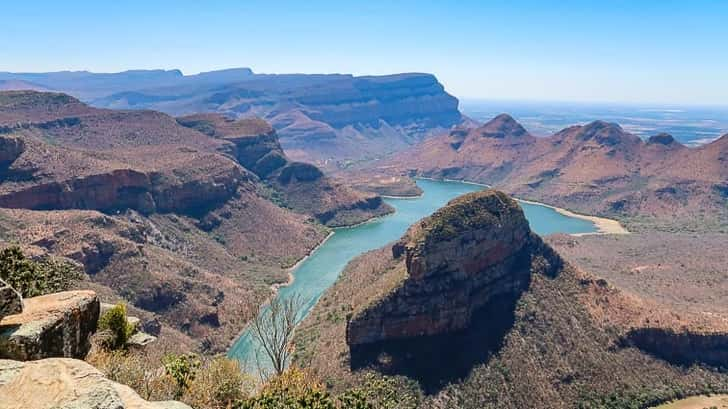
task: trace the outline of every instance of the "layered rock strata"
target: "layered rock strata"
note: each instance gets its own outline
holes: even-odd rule
[[[25,299],[22,313],[4,317],[0,322],[0,358],[14,359],[23,361],[34,360],[50,357],[60,357],[83,358],[90,348],[90,336],[96,331],[100,305],[96,294],[91,291],[68,291]]]
[[[498,191],[485,191],[466,195],[452,201],[445,207],[412,226],[401,240],[392,247],[394,259],[404,258],[406,269],[399,284],[394,287],[389,294],[377,300],[373,304],[355,313],[347,326],[347,344],[353,346],[400,338],[442,334],[467,328],[475,311],[497,296],[509,294],[517,295],[527,287],[530,277],[530,251],[541,241],[532,234],[522,211],[515,201]]]

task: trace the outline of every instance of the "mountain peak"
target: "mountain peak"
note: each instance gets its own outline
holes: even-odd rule
[[[514,118],[507,114],[504,113],[497,116],[478,129],[483,137],[497,138],[502,139],[510,136],[513,137],[520,137],[528,134],[525,128],[517,122]]]
[[[600,120],[597,120],[577,128],[578,130],[576,134],[577,138],[584,141],[593,140],[601,145],[614,146],[629,140],[639,141],[639,138],[624,131],[622,127],[619,124]]]

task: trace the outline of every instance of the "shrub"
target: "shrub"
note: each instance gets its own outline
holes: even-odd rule
[[[171,354],[165,355],[162,360],[166,374],[171,376],[175,381],[177,387],[177,391],[175,395],[177,399],[181,398],[192,382],[194,380],[201,363],[197,355],[191,353],[186,355]]]
[[[170,400],[175,397],[176,385],[172,377],[159,370],[161,365],[159,359],[150,357],[144,352],[120,350],[111,351],[105,350],[98,350],[87,357],[87,361],[101,371],[108,379],[128,386],[135,390],[141,397],[147,400]]]
[[[238,407],[242,409],[282,409],[286,408],[295,409],[336,409],[334,401],[326,391],[323,385],[309,372],[296,367],[292,367],[272,378],[263,386],[259,395],[241,402]]]
[[[126,344],[134,329],[127,321],[126,308],[125,304],[120,303],[115,306],[104,313],[100,318],[98,328],[101,331],[109,330],[112,334],[111,340],[103,346],[112,349],[116,349],[123,348]]]
[[[234,403],[245,398],[254,385],[254,381],[242,372],[238,361],[219,356],[209,361],[197,371],[192,381],[188,380],[188,385],[182,400],[194,408],[217,409],[231,408]]]
[[[72,263],[59,261],[49,258],[37,261],[27,258],[18,246],[13,246],[0,251],[0,278],[19,292],[24,297],[33,297],[56,292],[68,290],[83,277],[81,270]]]

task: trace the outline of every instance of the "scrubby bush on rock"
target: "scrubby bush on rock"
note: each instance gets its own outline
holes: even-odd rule
[[[125,304],[120,303],[107,311],[100,317],[98,327],[99,331],[108,331],[111,333],[111,337],[103,342],[104,346],[110,349],[117,349],[125,347],[126,344],[134,329],[133,326],[128,323]]]
[[[76,282],[82,279],[83,275],[79,267],[71,263],[47,258],[36,261],[25,256],[19,247],[13,246],[0,251],[0,278],[19,292],[24,297],[33,297],[70,289]]]

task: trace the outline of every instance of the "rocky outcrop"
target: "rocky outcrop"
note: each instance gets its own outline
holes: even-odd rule
[[[89,336],[96,330],[100,307],[99,300],[93,291],[68,291],[25,299],[22,313],[5,317],[0,322],[0,358],[16,359],[23,361],[40,359],[50,357],[68,357],[83,358],[90,348]]]
[[[209,136],[232,142],[232,149],[227,145],[223,145],[224,152],[234,157],[244,167],[262,178],[268,177],[271,173],[285,165],[288,161],[279,142],[276,132],[268,122],[258,118],[232,119],[219,114],[196,114],[177,118],[177,122],[183,126],[194,129]]]
[[[18,292],[2,280],[0,280],[0,321],[6,316],[22,313],[22,297]]]
[[[35,210],[53,210],[72,209],[95,210],[107,212],[130,209],[136,210],[144,214],[159,212],[199,213],[199,209],[217,205],[232,197],[241,183],[247,179],[240,167],[232,166],[213,177],[201,177],[186,181],[174,180],[167,174],[142,172],[132,169],[122,169],[100,174],[34,185],[11,192],[0,195],[0,207],[11,208],[23,208]]]
[[[265,127],[259,127],[258,132],[254,135],[247,135],[229,136],[224,139],[231,141],[235,146],[235,157],[241,165],[257,174],[260,178],[265,178],[276,170],[284,166],[288,162],[278,140],[277,134],[273,128],[264,121],[260,121],[265,124]]]
[[[673,363],[690,365],[698,363],[719,367],[728,367],[728,334],[721,332],[702,332],[686,330],[678,331],[670,328],[646,327],[632,329],[624,336],[623,341],[626,345],[633,346]]]
[[[337,227],[360,223],[369,219],[389,213],[393,210],[379,196],[358,192],[325,176],[323,172],[313,164],[288,160],[280,144],[276,132],[266,121],[256,118],[250,118],[234,120],[218,114],[196,114],[177,118],[179,124],[199,131],[213,137],[223,139],[232,143],[233,149],[224,153],[236,158],[241,165],[254,173],[276,191],[277,198],[281,203],[297,212],[313,216],[320,222],[330,227]],[[214,226],[215,220],[211,218],[203,221],[203,226]]]
[[[392,247],[394,259],[404,258],[405,266],[400,282],[394,286],[388,294],[372,302],[370,306],[355,312],[347,326],[347,343],[352,347],[389,340],[449,333],[467,328],[474,312],[496,297],[504,295],[517,295],[527,288],[530,278],[531,252],[539,246],[540,240],[532,234],[522,211],[516,202],[501,192],[485,191],[466,195],[452,201],[432,215],[413,225],[401,240]]]
[[[22,362],[0,359],[0,406],[4,409],[55,409],[59,408],[72,409],[191,409],[186,405],[176,401],[152,402],[145,401],[129,387],[110,381],[99,371],[81,360],[61,358],[52,358],[29,362]]]
[[[310,164],[298,162],[293,162],[282,169],[277,179],[281,184],[288,184],[292,182],[311,182],[319,179],[323,177],[323,173],[315,166]]]

